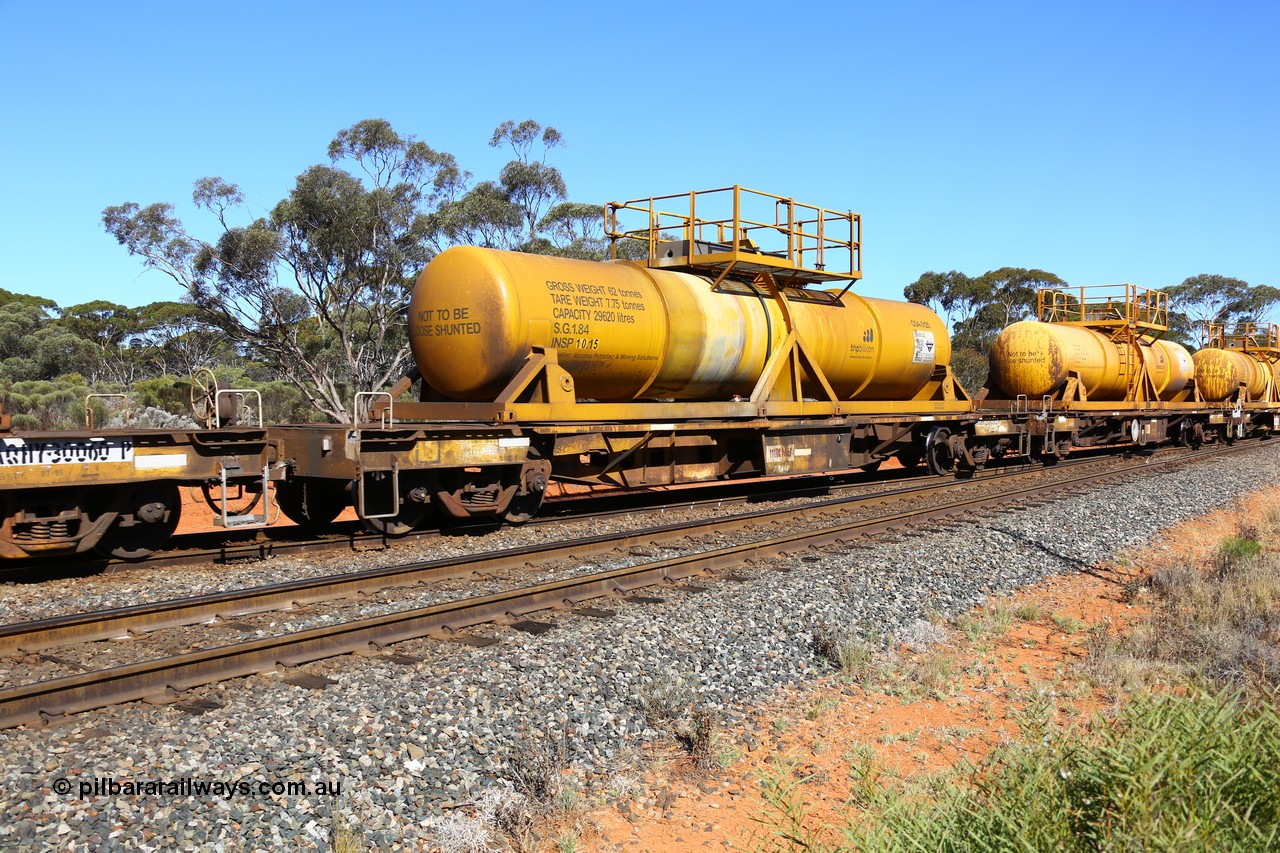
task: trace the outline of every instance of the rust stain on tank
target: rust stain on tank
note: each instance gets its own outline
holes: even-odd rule
[[[1067,370],[1062,347],[1047,347],[1049,374],[1050,377],[1059,376],[1065,377],[1055,387],[1051,388],[1050,392],[1056,391],[1065,384],[1065,378],[1067,374]]]

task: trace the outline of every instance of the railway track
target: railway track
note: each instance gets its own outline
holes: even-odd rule
[[[22,686],[0,692],[0,727],[8,727],[135,699],[169,701],[191,687],[283,666],[290,667],[331,656],[373,650],[407,639],[448,634],[497,618],[519,623],[527,614],[552,607],[570,607],[601,596],[623,596],[656,584],[673,584],[694,576],[784,554],[846,542],[856,538],[1076,489],[1200,457],[1231,452],[1230,448],[1203,451],[1045,482],[1022,483],[1033,471],[992,480],[1000,490],[904,511],[891,511],[804,531],[792,531],[737,545],[466,599]],[[909,500],[974,485],[975,481],[933,481],[929,485],[896,490],[866,498],[838,498],[801,508],[774,509],[626,534],[574,540],[552,548],[545,546],[377,570],[1,627],[0,651],[31,651],[181,625],[443,579],[524,567],[532,562],[585,557],[642,544],[661,544],[724,528],[784,524],[794,528],[797,519],[836,515],[849,507]]]

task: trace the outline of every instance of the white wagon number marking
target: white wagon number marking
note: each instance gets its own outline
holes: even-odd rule
[[[128,462],[134,460],[134,442],[129,439],[51,439],[29,440],[21,438],[5,438],[0,443],[0,467],[94,463],[107,462]]]

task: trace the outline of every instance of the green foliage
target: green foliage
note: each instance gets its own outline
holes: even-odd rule
[[[1238,536],[1232,536],[1223,540],[1219,550],[1221,559],[1234,563],[1256,559],[1262,551],[1262,544],[1255,539]]]
[[[508,146],[516,156],[500,170],[499,181],[508,199],[519,209],[527,230],[527,240],[533,242],[538,235],[538,225],[548,205],[566,198],[567,190],[564,180],[558,169],[545,163],[551,149],[563,144],[562,135],[552,127],[544,128],[532,119],[527,119],[517,124],[511,120],[505,121],[496,128],[489,142],[490,147]],[[541,156],[535,160],[534,150],[541,142]]]
[[[199,368],[235,363],[240,357],[225,334],[201,319],[199,309],[190,303],[174,302],[156,302],[139,308],[139,332],[131,341],[131,349],[136,350],[138,361],[143,364],[148,375],[192,376]]]
[[[15,381],[47,380],[69,371],[76,371],[89,375],[97,375],[103,355],[96,345],[65,326],[55,314],[57,307],[52,301],[5,292],[6,299],[0,303],[0,378]]]
[[[171,377],[150,377],[134,383],[130,389],[137,408],[152,407],[163,410],[171,414],[190,414],[190,383],[184,380],[176,380]]]
[[[141,208],[133,202],[104,210],[104,227],[147,266],[164,272],[184,286],[200,320],[217,327],[247,353],[266,362],[276,374],[296,384],[312,406],[336,420],[345,420],[349,388],[381,388],[401,372],[409,354],[402,314],[414,276],[432,255],[429,212],[460,189],[464,178],[451,155],[442,154],[410,136],[399,135],[385,120],[366,120],[339,132],[327,147],[331,163],[312,166],[299,175],[289,195],[272,209],[270,216],[233,226],[229,216],[244,203],[242,191],[218,177],[196,181],[192,201],[215,215],[223,229],[214,241],[201,240],[187,234],[165,204]],[[188,331],[168,336],[170,341],[205,346],[208,340],[188,340]]]
[[[268,423],[310,423],[322,418],[309,404],[304,394],[293,384],[280,380],[276,380],[269,382],[250,385],[261,392],[264,412],[264,420]]]
[[[953,341],[953,346],[951,362],[953,374],[962,387],[973,394],[985,384],[989,369],[989,359],[987,353],[970,346],[956,345]]]
[[[149,377],[127,386],[118,384],[88,381],[81,374],[71,373],[48,380],[20,380],[0,379],[0,409],[13,416],[13,427],[19,430],[64,430],[85,428],[85,404],[90,394],[109,395],[128,394],[128,408],[135,414],[150,406],[175,415],[189,415],[189,382],[171,377]],[[89,400],[95,426],[101,426],[124,407],[124,402],[113,398],[106,400],[95,398]]]
[[[14,416],[13,427],[26,430],[82,429],[84,425],[84,402],[91,389],[83,381],[82,377],[72,376],[66,379],[52,380],[30,380],[14,381],[0,380],[0,409]]]
[[[50,300],[0,290],[0,379],[13,382],[51,380],[70,373],[79,374],[82,384],[124,386],[140,380],[174,374],[191,374],[197,368],[219,360],[235,360],[236,354],[225,337],[197,319],[195,306],[169,301],[131,308],[101,299],[63,309]]]
[[[588,260],[604,260],[608,255],[608,242],[604,237],[602,213],[599,206],[565,201],[553,206],[538,223],[538,230],[549,235],[549,247],[541,253]]]
[[[103,300],[97,300],[62,309],[60,320],[61,326],[78,337],[95,343],[103,352],[120,345],[128,338],[139,331],[140,325],[138,310]]]
[[[1181,283],[1166,289],[1170,302],[1170,324],[1173,335],[1186,342],[1195,342],[1203,339],[1202,329],[1203,325],[1252,321],[1264,321],[1280,301],[1280,289],[1266,285],[1252,285],[1242,280],[1216,274],[1200,274],[1186,279]]]
[[[523,220],[521,211],[508,197],[503,188],[493,181],[480,182],[458,200],[443,204],[430,220],[437,247],[442,249],[449,245],[472,245],[486,248],[513,249],[520,243]]]
[[[1194,690],[1185,695],[1145,695],[1128,703],[1115,723],[1101,726],[1091,738],[1076,731],[1050,733],[1045,740],[1014,745],[997,753],[968,779],[948,785],[934,798],[909,789],[882,793],[871,812],[848,826],[850,850],[952,850],[1273,849],[1280,836],[1280,718],[1272,704],[1248,705],[1234,695]]]

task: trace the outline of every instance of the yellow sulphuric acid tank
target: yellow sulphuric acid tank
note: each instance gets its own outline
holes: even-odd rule
[[[1105,401],[1125,400],[1133,373],[1141,365],[1130,343],[1112,341],[1107,336],[1080,326],[1032,321],[1021,321],[1006,327],[997,338],[990,352],[990,383],[1012,397],[1023,395],[1035,400],[1057,392],[1066,384],[1070,370],[1078,373],[1088,400]],[[1149,341],[1144,339],[1139,345],[1158,396],[1167,400],[1186,388],[1193,375],[1193,361],[1187,350],[1179,344],[1163,340]]]
[[[1246,386],[1250,400],[1260,400],[1266,393],[1269,380],[1273,383],[1280,379],[1273,371],[1280,370],[1280,365],[1273,366],[1266,360],[1248,353],[1235,350],[1207,347],[1197,351],[1193,356],[1197,385],[1203,398],[1209,402],[1218,402],[1226,400],[1234,394],[1242,383]]]
[[[603,263],[459,246],[439,254],[420,274],[410,300],[408,322],[412,353],[425,381],[452,401],[492,400],[519,370],[533,345],[555,348],[560,365],[573,376],[577,397],[614,402],[639,399],[722,400],[751,392],[769,356],[787,334],[779,305],[761,288],[728,280],[713,291],[711,279],[683,272],[647,268],[624,262]],[[838,304],[826,292],[795,293],[788,304],[803,343],[841,399],[908,400],[925,385],[937,365],[950,361],[950,339],[939,316],[922,305],[844,295]]]

